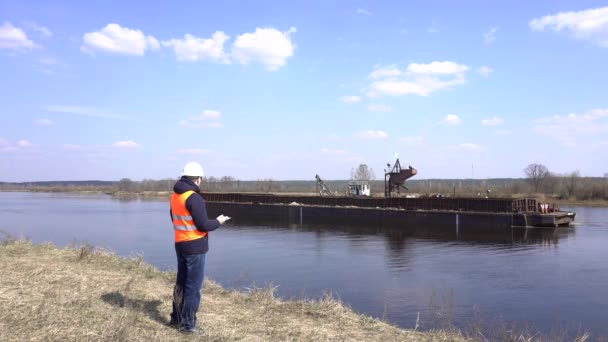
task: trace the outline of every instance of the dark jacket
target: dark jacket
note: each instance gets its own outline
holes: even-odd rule
[[[204,232],[208,232],[216,230],[220,225],[219,221],[215,219],[208,219],[205,202],[201,194],[198,186],[188,178],[182,177],[174,186],[173,191],[178,194],[181,194],[187,191],[194,191],[195,193],[189,196],[185,203],[186,205],[186,209],[190,212],[197,230]],[[206,253],[208,250],[208,234],[204,237],[199,239],[183,242],[175,243],[175,247],[177,252],[182,254],[189,255]]]

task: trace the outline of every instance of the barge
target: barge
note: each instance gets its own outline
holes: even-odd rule
[[[325,185],[320,176],[316,175],[318,196],[279,195],[246,193],[204,193],[210,215],[223,214],[235,218],[279,219],[288,224],[295,223],[326,223],[351,225],[360,224],[386,227],[391,226],[402,228],[408,227],[439,227],[443,229],[455,229],[456,233],[464,229],[474,228],[483,231],[494,229],[508,229],[516,227],[567,227],[574,221],[575,213],[561,211],[556,206],[538,202],[532,198],[483,198],[479,197],[467,198],[437,196],[417,197],[403,197],[399,195],[402,190],[408,191],[405,181],[419,173],[411,166],[402,168],[396,153],[394,165],[388,164],[385,170],[385,190],[384,197],[370,197],[369,187],[354,178],[349,184],[350,196],[337,196]]]
[[[383,197],[309,196],[237,193],[205,193],[203,196],[206,201],[210,216],[222,214],[230,216],[236,220],[240,217],[256,217],[262,219],[280,219],[287,223],[305,223],[368,224],[387,226],[435,226],[459,229],[469,227],[481,228],[546,227],[556,228],[569,226],[575,219],[575,213],[561,211],[557,206],[544,204],[532,198],[509,199],[505,198],[462,198],[428,197],[409,198],[403,197]]]

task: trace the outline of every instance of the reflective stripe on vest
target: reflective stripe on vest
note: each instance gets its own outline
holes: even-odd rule
[[[174,234],[175,242],[180,242],[189,241],[205,237],[208,233],[198,231],[189,212],[186,207],[186,200],[195,192],[191,191],[188,191],[181,194],[173,193],[170,201],[172,218],[174,230]]]

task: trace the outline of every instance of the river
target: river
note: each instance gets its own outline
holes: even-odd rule
[[[358,312],[381,318],[404,328],[414,328],[418,319],[420,330],[452,325],[464,329],[478,321],[487,327],[513,323],[546,334],[556,330],[570,334],[588,330],[594,336],[608,336],[608,242],[608,208],[573,207],[565,209],[577,211],[575,228],[519,230],[497,234],[458,236],[430,231],[424,234],[411,234],[403,230],[372,227],[352,227],[329,225],[303,225],[239,223],[238,218],[211,234],[206,270],[207,276],[230,288],[245,288],[270,284],[278,285],[277,294],[284,298],[318,298],[329,292]],[[143,255],[146,261],[162,269],[175,269],[175,259],[167,201],[119,200],[100,195],[0,192],[0,233],[29,238],[36,243],[49,241],[61,246],[84,243],[109,249],[123,256]]]

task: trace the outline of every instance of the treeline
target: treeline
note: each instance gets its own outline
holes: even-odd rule
[[[443,179],[415,180],[407,180],[406,185],[411,193],[452,196],[456,194],[457,196],[494,197],[509,197],[541,195],[547,197],[559,199],[584,200],[608,200],[608,177],[582,177],[578,176],[549,174],[537,188],[529,179],[488,179],[484,180],[460,179],[449,180]],[[371,186],[374,192],[383,191],[383,184],[378,187]]]
[[[309,192],[314,191],[314,183],[311,191],[310,185],[313,183],[306,181],[278,181],[271,179],[266,179],[242,181],[230,176],[222,177],[204,177],[201,187],[202,191],[211,192],[259,192],[263,193],[278,192]],[[145,179],[141,181],[135,181],[125,178],[117,182],[114,186],[114,191],[127,192],[171,192],[177,179],[165,179],[159,180]]]
[[[87,181],[50,181],[28,182],[21,182],[17,183],[13,182],[0,182],[0,191],[16,191],[65,192],[87,191],[96,192],[102,191],[103,192],[110,192],[114,189],[117,182],[113,181],[107,181],[89,180]]]
[[[86,181],[48,181],[26,182],[17,182],[19,183],[11,182],[0,182],[0,189],[4,189],[9,188],[13,189],[22,188],[24,189],[41,186],[42,187],[100,187],[111,186],[115,184],[115,181],[84,180]]]
[[[604,177],[581,177],[578,171],[566,174],[555,174],[548,171],[524,178],[478,179],[410,179],[405,183],[406,189],[401,189],[401,195],[412,194],[423,196],[496,197],[514,197],[539,195],[551,198],[573,200],[608,200],[608,174]],[[147,179],[140,181],[124,178],[116,182],[104,182],[100,181],[0,183],[0,190],[53,191],[99,191],[107,193],[125,192],[130,193],[155,192],[171,192],[176,180],[170,178],[157,180]],[[313,180],[302,180],[280,181],[271,179],[241,180],[226,175],[225,177],[207,177],[203,179],[202,190],[206,192],[245,192],[268,193],[318,193],[317,183]],[[348,180],[326,180],[325,183],[335,195],[346,195],[348,187]],[[384,180],[369,180],[372,196],[384,196]]]

